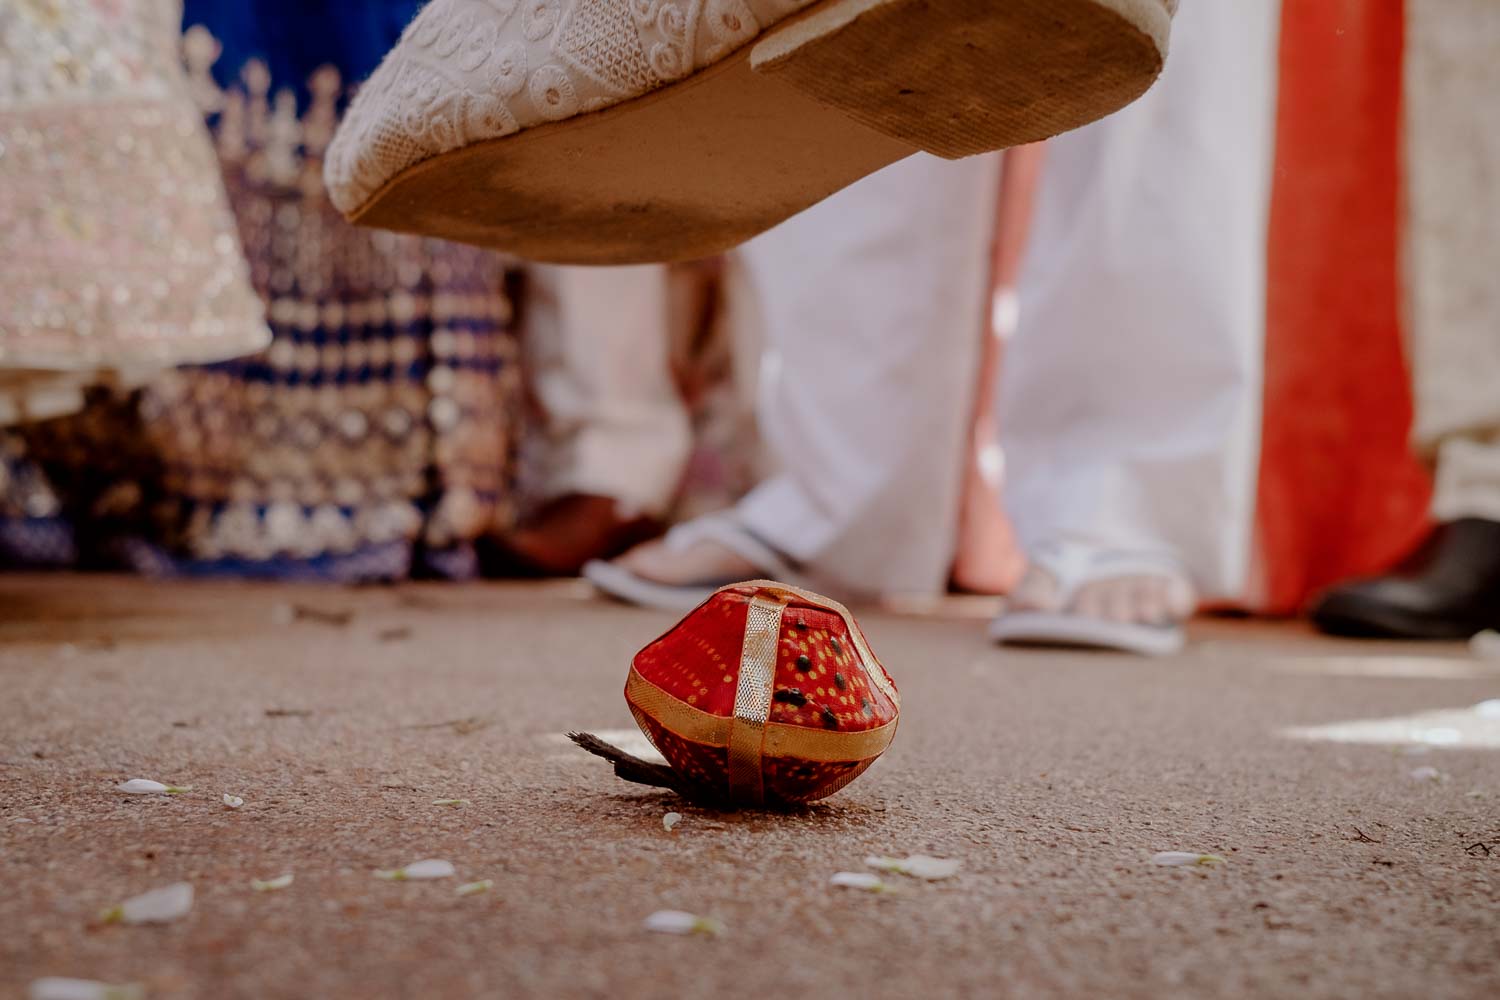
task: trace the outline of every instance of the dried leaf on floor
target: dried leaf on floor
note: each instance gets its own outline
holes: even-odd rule
[[[463,798],[441,798],[432,800],[431,805],[438,806],[449,806],[456,807],[465,806],[471,804],[470,800]]]

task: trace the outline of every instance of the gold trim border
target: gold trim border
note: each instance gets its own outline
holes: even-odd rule
[[[767,725],[771,711],[775,669],[781,624],[786,604],[756,594],[748,604],[728,747],[728,773],[731,799],[759,805],[764,799],[762,762]]]
[[[858,762],[878,757],[890,746],[897,728],[898,719],[879,727],[859,732],[834,732],[778,723],[765,723],[761,757],[791,757],[814,762]],[[712,714],[687,704],[644,678],[632,666],[624,693],[629,704],[678,737],[703,745],[727,747],[734,719]]]
[[[852,613],[844,605],[827,597],[791,585],[769,580],[753,580],[720,588],[719,592],[747,588],[755,588],[762,591],[770,591],[781,596],[784,601],[793,598],[832,610],[842,618],[859,656],[861,666],[872,683],[879,688],[899,711],[900,705],[900,696],[891,680],[869,646]]]

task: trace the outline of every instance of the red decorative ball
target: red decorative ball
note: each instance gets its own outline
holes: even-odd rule
[[[868,768],[890,744],[897,727],[900,697],[892,680],[875,657],[850,612],[832,600],[785,585],[760,581],[726,586],[635,656],[624,693],[638,724],[682,781],[705,797],[741,805],[809,802],[833,794]]]

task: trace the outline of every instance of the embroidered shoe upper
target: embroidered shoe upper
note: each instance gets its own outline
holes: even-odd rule
[[[433,0],[410,24],[397,45],[355,97],[328,151],[324,176],[334,205],[347,214],[356,210],[397,173],[428,158],[476,142],[505,136],[525,128],[601,109],[644,94],[724,58],[767,28],[814,0]]]

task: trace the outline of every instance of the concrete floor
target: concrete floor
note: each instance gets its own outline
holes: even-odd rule
[[[798,815],[712,814],[616,781],[603,764],[557,741],[566,728],[631,729],[620,691],[631,653],[670,623],[669,617],[596,602],[574,585],[303,589],[82,578],[0,578],[0,997],[18,996],[39,975],[142,982],[152,997],[773,997],[839,990],[858,997],[1474,997],[1500,996],[1500,726],[1468,707],[1500,695],[1500,663],[1471,659],[1463,648],[1332,643],[1290,626],[1205,622],[1185,655],[1163,660],[990,648],[977,619],[862,615],[870,639],[904,691],[903,728],[888,756],[842,794]],[[832,872],[861,869],[864,855],[920,853],[963,860],[959,877],[878,896],[828,885]],[[197,888],[192,914],[165,927],[96,926],[97,912],[133,894],[181,879]],[[1420,756],[1380,744],[1289,738],[1283,729],[1395,717],[1385,730],[1342,734],[1444,743]],[[676,938],[644,932],[642,919],[663,907],[721,919],[724,936]],[[459,879],[388,884],[369,873],[424,857],[452,860]],[[1165,869],[1149,862],[1163,850],[1211,851],[1229,860],[1215,869]],[[125,797],[113,786],[135,776],[194,786],[182,796]],[[296,882],[282,892],[252,893],[248,882],[291,872]],[[291,615],[292,604],[353,616],[345,623]],[[458,898],[456,882],[493,878],[490,893]],[[671,835],[660,822],[670,808],[686,817]],[[238,812],[220,805],[224,790],[246,799]],[[1439,708],[1438,724],[1398,719]]]

